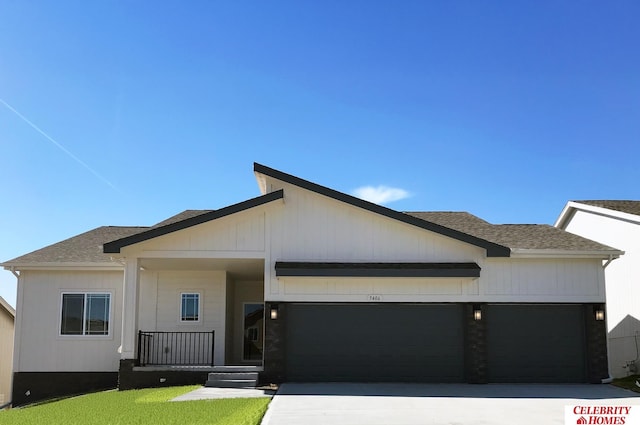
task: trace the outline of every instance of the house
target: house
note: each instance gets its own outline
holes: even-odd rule
[[[203,382],[222,385],[254,373],[263,384],[291,381],[495,382],[599,382],[608,376],[604,314],[605,292],[603,260],[622,255],[620,251],[547,225],[494,225],[465,212],[398,212],[259,164],[253,164],[261,196],[216,210],[188,210],[150,227],[101,227],[1,264],[19,275],[13,399],[19,404],[54,395],[118,386],[124,388]]]
[[[4,406],[11,401],[12,364],[13,356],[14,322],[16,313],[12,306],[0,296],[0,406]]]
[[[612,376],[619,377],[640,373],[640,284],[640,201],[620,200],[589,200],[567,202],[554,226],[567,231],[624,250],[626,255],[612,262],[613,257],[607,261],[605,272],[606,278],[607,310],[607,324],[610,366]]]

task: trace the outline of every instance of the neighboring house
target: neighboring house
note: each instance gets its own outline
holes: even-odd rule
[[[13,361],[13,348],[15,313],[16,313],[12,306],[7,303],[1,296],[0,299],[0,407],[11,401],[11,389]]]
[[[262,196],[216,210],[188,210],[151,227],[101,227],[1,264],[19,274],[13,401],[19,404],[54,395],[108,387],[128,388],[205,381],[209,372],[258,371],[261,384],[291,381],[544,382],[599,382],[608,376],[604,312],[605,292],[603,261],[622,252],[547,225],[494,225],[465,212],[398,212],[255,163],[254,170]]]
[[[569,201],[558,218],[555,226],[575,234],[624,250],[624,256],[606,265],[607,322],[610,365],[611,373],[615,378],[640,373],[640,207],[640,201],[618,200]]]

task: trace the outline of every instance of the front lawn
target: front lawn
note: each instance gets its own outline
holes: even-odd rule
[[[173,398],[197,388],[199,386],[186,386],[125,391],[110,391],[95,393],[29,407],[0,411],[0,423],[4,425],[32,425],[55,424],[76,425],[99,424],[110,425],[126,425],[147,424],[154,425],[177,424],[252,425],[259,424],[269,404],[270,398],[225,399],[176,402],[168,402]]]

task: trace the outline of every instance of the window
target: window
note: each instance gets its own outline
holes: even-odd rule
[[[109,335],[110,303],[111,294],[106,293],[62,293],[61,324],[60,335]]]
[[[258,328],[254,327],[252,327],[247,329],[247,339],[252,342],[255,342],[259,340],[258,335],[259,335],[259,331]]]
[[[180,321],[187,322],[193,321],[195,322],[199,321],[200,299],[200,293],[181,293],[181,300]]]

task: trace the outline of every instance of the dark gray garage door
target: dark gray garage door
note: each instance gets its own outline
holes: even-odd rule
[[[350,381],[373,382],[377,381],[398,382],[422,381],[427,382],[462,382],[464,378],[462,307],[458,305],[354,304],[290,304],[287,308],[287,330],[286,334],[287,364],[287,378],[292,381]]]
[[[584,313],[582,305],[488,305],[486,314],[487,326],[488,375],[490,382],[586,382],[584,319]]]

